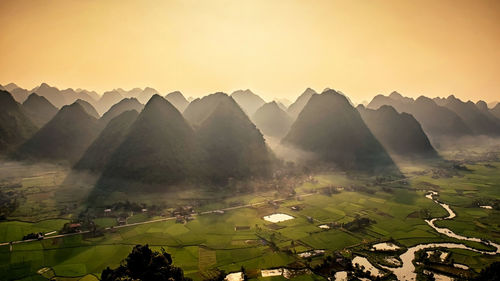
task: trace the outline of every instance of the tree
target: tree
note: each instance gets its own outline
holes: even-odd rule
[[[183,271],[181,268],[173,266],[171,255],[169,254],[162,248],[161,253],[150,249],[148,245],[136,245],[126,259],[121,264],[118,268],[114,269],[107,268],[103,270],[101,277],[102,281],[136,280],[141,281],[191,281],[191,279],[184,276]]]

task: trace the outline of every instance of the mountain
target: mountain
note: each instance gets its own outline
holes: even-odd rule
[[[31,138],[20,147],[16,153],[19,158],[30,159],[36,159],[48,161],[67,161],[70,163],[74,163],[80,159],[82,155],[98,134],[99,130],[97,119],[88,114],[80,103],[75,103],[65,106],[43,127]]]
[[[500,102],[496,101],[492,101],[494,102],[490,102],[486,105],[488,105],[488,108],[492,109],[498,105],[499,103],[500,105]]]
[[[112,106],[122,100],[124,97],[120,92],[116,90],[114,90],[110,91],[104,92],[102,96],[97,103],[96,107],[99,113],[102,114],[109,110]]]
[[[17,84],[13,83],[9,83],[9,84],[3,86],[3,87],[5,90],[6,91],[10,92],[14,90],[15,89],[20,88]]]
[[[472,101],[464,102],[457,98],[451,95],[446,99],[444,106],[449,109],[456,113],[475,134],[480,135],[500,135],[500,124],[483,113]]]
[[[421,126],[413,116],[407,113],[398,113],[392,106],[384,105],[377,110],[367,109],[360,104],[357,109],[360,113],[363,120],[376,138],[384,147],[387,151],[393,155],[408,157],[422,156],[429,157],[435,157],[437,154],[423,130]]]
[[[89,91],[85,89],[81,89],[79,88],[74,91],[76,92],[89,97],[96,102],[97,101],[100,99],[99,93],[98,95],[97,92],[93,91]]]
[[[102,125],[105,125],[109,123],[112,119],[126,111],[134,110],[138,112],[142,111],[144,105],[138,102],[138,100],[134,98],[125,98],[119,102],[115,104],[105,113],[103,115],[99,121]]]
[[[490,110],[490,111],[495,117],[500,118],[500,103],[497,103],[499,104],[495,104],[497,105]]]
[[[43,83],[38,87],[34,89],[33,88],[33,92],[36,92],[38,95],[43,96],[56,107],[60,108],[68,103],[65,98],[60,92],[57,88],[49,86],[48,84],[44,83]]]
[[[117,116],[111,119],[109,122],[99,135],[89,147],[75,166],[76,169],[84,169],[96,172],[102,172],[106,164],[116,150],[124,140],[128,133],[131,126],[139,114],[136,110],[129,110],[121,113]],[[138,101],[134,98],[129,99],[123,99],[126,100],[133,100]]]
[[[66,104],[70,104],[78,100],[82,100],[92,105],[93,107],[97,102],[97,100],[92,97],[85,91],[79,91],[81,92],[76,91],[71,88],[67,88],[69,89],[62,90],[61,89],[60,94],[64,97]]]
[[[81,105],[89,115],[97,119],[101,118],[100,117],[95,108],[89,103],[83,100],[79,99],[78,98],[75,102]]]
[[[186,119],[189,123],[195,127],[199,126],[215,109],[219,103],[223,100],[227,98],[226,94],[220,92],[212,94],[203,97],[202,99],[198,98],[194,100],[188,105],[183,114]]]
[[[500,130],[500,118],[495,115],[488,107],[487,103],[484,101],[481,100],[476,103],[476,106],[483,115],[498,126]]]
[[[311,88],[307,88],[296,100],[295,102],[288,107],[287,113],[295,120],[299,114],[308,102],[312,95],[313,95],[317,93],[312,89]]]
[[[271,156],[265,143],[263,136],[238,105],[232,98],[224,94],[220,101],[210,115],[202,123],[196,133],[200,144],[204,152],[203,163],[203,173],[207,175],[210,181],[219,184],[226,184],[230,178],[237,179],[244,179],[252,177],[268,177],[271,173]]]
[[[280,103],[287,108],[292,104],[292,102],[286,98],[276,98],[274,99],[278,104]]]
[[[148,102],[131,127],[128,134],[110,158],[104,169],[103,178],[110,179],[118,178],[149,183],[173,184],[193,178],[196,163],[194,159],[196,152],[194,132],[178,110],[166,100],[158,95],[154,95]]]
[[[260,108],[265,102],[262,98],[252,92],[252,91],[248,89],[246,90],[238,90],[232,93],[231,96],[236,102],[243,110],[248,116],[252,116],[258,108]]]
[[[21,103],[25,101],[29,95],[30,92],[28,90],[21,88],[16,88],[9,91],[13,97],[17,102]]]
[[[254,123],[264,135],[281,138],[287,134],[289,129],[293,122],[292,118],[284,111],[280,108],[277,102],[273,101],[274,102],[267,103],[260,107],[255,113],[252,118]]]
[[[285,112],[287,111],[287,107],[285,105],[278,101],[276,101],[277,104],[279,108]]]
[[[30,119],[20,104],[15,101],[11,94],[6,91],[0,90],[0,152],[6,152],[11,151],[28,139],[39,129],[36,126]]]
[[[372,101],[368,104],[367,108],[377,109],[384,105],[390,105],[399,112],[405,112],[414,116],[416,120],[420,123],[424,131],[430,139],[435,139],[443,137],[458,137],[472,134],[471,130],[457,114],[451,110],[443,106],[439,106],[435,101],[427,97],[421,96],[415,100],[401,96],[398,92],[394,92],[388,96],[378,95],[374,97]]]
[[[50,103],[45,97],[37,95],[36,93],[32,93],[26,100],[22,105],[28,116],[33,122],[35,124],[40,128],[44,126],[48,122],[57,114],[58,110],[55,106]]]
[[[154,95],[159,94],[159,92],[155,89],[148,87],[146,87],[142,92],[138,94],[137,98],[140,103],[147,103],[148,100]]]
[[[186,109],[189,104],[188,100],[184,97],[180,91],[175,91],[170,93],[165,96],[166,100],[167,100],[173,105],[182,113]]]
[[[308,152],[314,153],[318,159],[336,166],[345,170],[357,170],[371,172],[375,172],[379,170],[396,170],[395,165],[385,150],[370,131],[362,119],[359,112],[351,106],[348,100],[342,95],[331,89],[320,94],[314,94],[299,115],[286,136],[282,141],[283,144],[291,145]]]

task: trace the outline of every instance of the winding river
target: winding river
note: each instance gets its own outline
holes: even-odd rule
[[[456,215],[448,205],[438,201],[433,197],[439,193],[431,191],[425,196],[443,207],[450,214],[446,217],[438,218],[434,218],[430,220],[425,220],[427,224],[440,233],[452,238],[469,241],[478,242],[486,245],[495,247],[497,251],[483,251],[475,249],[459,243],[438,243],[420,244],[410,248],[399,257],[402,261],[402,266],[397,268],[392,268],[384,266],[382,267],[393,272],[397,276],[398,280],[409,281],[416,280],[417,274],[414,272],[415,268],[413,261],[416,252],[420,250],[441,247],[441,248],[456,249],[465,249],[483,254],[494,255],[500,252],[500,245],[493,242],[459,235],[447,228],[436,227],[435,222],[439,220],[447,220],[456,217]]]

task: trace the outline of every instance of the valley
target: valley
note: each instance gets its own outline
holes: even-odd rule
[[[477,272],[487,264],[500,260],[499,255],[481,254],[477,250],[486,253],[497,250],[478,240],[464,241],[436,231],[426,223],[426,219],[447,216],[449,212],[425,196],[432,190],[440,193],[433,196],[443,203],[448,204],[457,217],[433,222],[439,227],[445,227],[460,235],[499,242],[499,210],[481,208],[478,204],[498,204],[500,175],[500,162],[479,162],[466,165],[467,170],[459,170],[448,167],[439,168],[454,176],[436,177],[436,169],[423,166],[407,166],[402,168],[407,180],[382,180],[367,176],[354,176],[338,172],[311,174],[289,194],[284,196],[275,190],[267,190],[230,196],[199,193],[195,190],[184,190],[177,193],[156,194],[131,196],[135,202],[150,206],[161,200],[165,205],[153,212],[128,213],[125,224],[119,225],[116,217],[122,215],[113,212],[105,214],[101,206],[112,203],[92,204],[74,197],[72,202],[57,198],[60,203],[78,205],[68,214],[51,214],[51,203],[40,196],[47,192],[79,192],[84,195],[86,188],[81,186],[76,190],[58,184],[68,171],[58,166],[42,167],[38,170],[15,167],[24,164],[3,162],[0,172],[13,174],[9,179],[13,182],[21,181],[24,185],[11,188],[24,195],[13,220],[0,222],[0,242],[21,240],[25,234],[36,232],[59,234],[66,223],[77,214],[91,205],[96,215],[92,220],[100,229],[99,234],[86,231],[51,239],[49,234],[42,240],[16,244],[0,246],[0,278],[30,280],[53,277],[57,280],[97,280],[105,266],[117,266],[135,244],[148,244],[154,249],[164,248],[172,255],[174,263],[182,267],[186,275],[196,280],[202,280],[221,272],[238,272],[243,267],[250,278],[261,278],[261,271],[274,268],[287,268],[291,270],[309,269],[289,278],[319,280],[324,278],[317,269],[326,257],[339,255],[348,260],[357,256],[366,257],[380,272],[382,276],[388,276],[395,266],[386,260],[400,260],[399,255],[420,244],[437,243],[438,248],[449,254],[440,271],[449,274],[458,274],[448,262],[462,264]],[[371,245],[386,241],[397,244],[399,249],[392,251],[371,251]],[[188,219],[172,216],[174,209],[192,204]],[[274,223],[264,220],[265,216],[282,213],[294,218]],[[433,267],[419,265],[416,271],[419,275]],[[368,224],[352,225],[361,218],[367,218]],[[25,207],[39,201],[38,209],[29,210]],[[119,193],[106,199],[120,201]],[[332,268],[348,270],[339,263]],[[464,249],[454,245],[464,245],[475,251]],[[303,254],[320,250],[317,254]],[[171,197],[171,201],[162,199]]]

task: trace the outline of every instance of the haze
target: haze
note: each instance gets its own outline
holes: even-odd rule
[[[60,1],[3,1],[0,5],[0,83],[14,82],[28,89],[44,82],[62,87],[78,87],[101,91],[119,87],[127,88],[151,86],[163,92],[180,90],[188,96],[201,96],[211,92],[249,88],[269,100],[275,97],[284,97],[292,100],[308,86],[321,90],[326,87],[338,89],[357,102],[371,99],[374,95],[398,90],[408,96],[447,96],[451,94],[465,100],[498,100],[500,61],[500,1],[313,1],[232,1]]]

